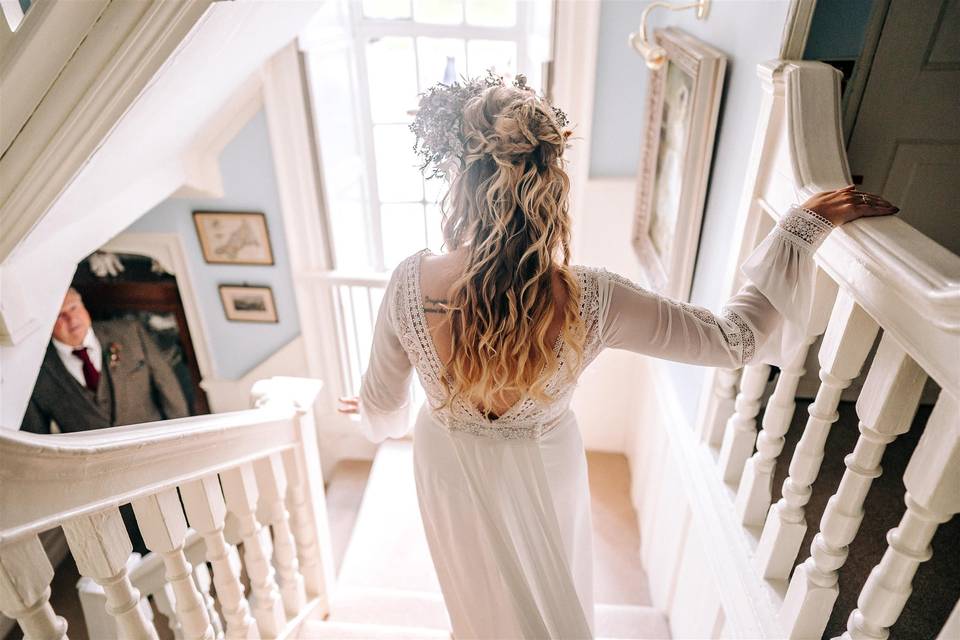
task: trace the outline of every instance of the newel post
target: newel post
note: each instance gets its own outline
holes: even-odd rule
[[[252,394],[256,407],[271,404],[291,405],[295,407],[301,445],[283,453],[283,465],[287,478],[286,503],[300,567],[308,597],[320,599],[320,607],[326,614],[329,606],[328,596],[335,580],[333,556],[322,471],[317,442],[316,423],[313,410],[314,403],[323,385],[320,380],[286,377],[276,377],[259,381],[253,386]]]

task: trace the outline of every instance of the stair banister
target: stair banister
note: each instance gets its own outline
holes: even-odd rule
[[[312,612],[326,613],[333,581],[333,566],[312,407],[321,386],[319,381],[277,377],[254,385],[256,408],[245,411],[54,436],[0,430],[0,499],[4,506],[0,521],[0,612],[17,618],[32,639],[64,638],[66,626],[49,605],[49,586],[53,573],[39,542],[38,533],[62,525],[81,574],[99,585],[118,638],[157,638],[157,632],[141,598],[152,594],[167,612],[176,612],[170,627],[185,638],[218,638],[224,632],[213,604],[203,550],[213,565],[217,596],[227,620],[226,638],[252,638],[261,637],[286,637]],[[255,625],[240,581],[236,548],[225,541],[222,531],[228,510],[241,520],[247,560],[245,569],[260,592],[254,604]],[[131,501],[147,547],[154,552],[129,569],[131,544],[118,507]],[[293,590],[286,613],[274,577],[274,565]],[[164,564],[167,586],[158,575],[158,564]],[[308,567],[309,589],[298,569]],[[86,588],[86,606],[97,593]],[[269,514],[264,523],[257,520],[260,513]],[[202,535],[187,528],[188,520]],[[110,627],[98,620],[98,630]]]
[[[860,594],[860,607],[851,615],[846,638],[885,638],[904,606],[915,567],[929,555],[928,543],[938,525],[959,509],[956,475],[960,385],[960,259],[895,216],[855,221],[833,231],[817,252],[817,298],[808,344],[825,331],[819,355],[821,385],[792,460],[780,501],[770,506],[771,482],[793,412],[793,398],[804,364],[799,356],[781,371],[753,451],[755,420],[762,397],[760,367],[746,368],[741,381],[725,371],[709,374],[697,430],[701,443],[714,457],[705,483],[718,486],[698,500],[721,503],[715,509],[736,514],[734,518],[722,518],[722,527],[736,526],[724,535],[742,538],[744,545],[725,545],[716,552],[732,556],[712,566],[736,567],[735,574],[715,572],[725,618],[724,637],[820,638],[843,583],[836,578],[859,528],[871,526],[871,513],[864,511],[864,501],[887,444],[910,428],[925,379],[930,378],[941,388],[939,400],[905,476],[907,512],[901,526],[889,533],[890,548]],[[765,92],[744,191],[742,213],[733,228],[742,235],[740,246],[732,252],[728,280],[731,295],[742,283],[736,269],[788,207],[818,192],[851,184],[839,118],[839,75],[826,64],[775,60],[758,68]],[[843,391],[863,369],[869,372],[857,405],[861,435],[854,451],[845,452],[846,472],[820,523],[809,560],[795,568],[797,554],[808,525],[805,510],[812,493],[823,489],[816,481],[824,457],[838,454],[823,448]],[[695,508],[692,526],[711,526]],[[869,361],[878,333],[881,337],[877,354]]]

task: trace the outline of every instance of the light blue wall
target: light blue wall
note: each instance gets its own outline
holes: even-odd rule
[[[261,110],[224,149],[220,161],[225,196],[221,198],[170,198],[159,204],[130,226],[128,231],[178,233],[184,243],[195,290],[210,344],[216,376],[227,379],[238,379],[300,333],[293,289],[265,115]],[[266,215],[275,262],[274,266],[241,266],[208,264],[204,261],[192,218],[192,212],[197,210],[218,211],[259,211]],[[277,324],[231,322],[226,319],[218,290],[219,284],[244,284],[272,286],[279,320]]]
[[[692,291],[692,302],[716,310],[723,304],[723,272],[734,240],[727,233],[737,212],[761,99],[761,88],[756,73],[757,63],[778,57],[782,31],[787,15],[789,0],[715,0],[705,21],[697,20],[693,11],[672,12],[664,10],[654,10],[648,23],[649,30],[670,25],[681,28],[725,53],[728,57],[725,83]],[[592,132],[590,173],[592,177],[614,177],[635,176],[644,119],[644,105],[649,73],[640,56],[632,52],[627,43],[628,34],[637,29],[641,14],[648,3],[619,0],[602,0],[599,44]],[[698,367],[671,363],[668,368],[689,422],[695,421],[705,369]]]

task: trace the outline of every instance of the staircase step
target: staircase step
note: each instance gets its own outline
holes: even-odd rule
[[[339,640],[376,640],[381,639],[388,640],[424,640],[436,638],[445,640],[449,640],[451,634],[448,630],[419,627],[405,627],[384,625],[311,620],[304,623],[292,638],[307,640],[334,639]]]
[[[345,553],[337,580],[338,586],[406,590],[440,593],[439,584],[427,544],[416,495],[411,442],[401,440],[382,443],[374,460],[351,538]]]
[[[375,588],[354,588],[338,585],[330,606],[330,620],[341,622],[371,623],[394,626],[414,626],[447,629],[451,628],[449,619],[441,593]]]
[[[647,640],[648,639],[669,639],[671,636],[666,616],[656,608],[636,605],[620,605],[598,604],[595,609],[595,630],[598,638]]]

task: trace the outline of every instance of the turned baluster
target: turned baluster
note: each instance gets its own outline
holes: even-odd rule
[[[954,640],[960,637],[960,600],[958,600],[953,609],[947,621],[942,628],[939,633],[936,640]]]
[[[224,630],[222,622],[216,608],[214,599],[210,592],[212,583],[210,571],[206,563],[201,561],[194,564],[193,571],[193,578],[196,586],[200,594],[207,612],[213,632],[215,638],[224,638]]]
[[[303,577],[300,572],[296,548],[285,503],[287,484],[281,454],[276,453],[260,459],[253,464],[258,487],[261,511],[265,513],[264,524],[269,524],[273,530],[274,561],[277,568],[280,590],[287,616],[292,617],[297,615],[306,603],[306,595]]]
[[[858,607],[850,614],[847,630],[842,637],[846,640],[886,640],[889,636],[889,629],[898,619],[912,591],[912,581],[920,563],[932,557],[930,543],[939,525],[960,511],[960,429],[960,403],[943,389],[904,474],[906,511],[898,526],[887,533],[888,548],[879,564],[873,568],[858,598]]]
[[[213,580],[226,624],[226,637],[232,639],[247,639],[258,638],[259,634],[241,583],[239,560],[235,553],[229,553],[234,548],[226,543],[223,532],[225,522],[226,508],[218,477],[213,475],[182,485],[180,491],[189,524],[203,537],[206,550],[206,558],[213,566]]]
[[[164,584],[160,590],[152,594],[154,602],[158,611],[167,618],[169,628],[175,640],[182,640],[184,636],[175,608],[176,597],[170,584]]]
[[[187,532],[187,525],[176,489],[171,488],[150,496],[136,500],[132,504],[146,547],[160,556],[164,564],[166,581],[171,586],[175,600],[174,604],[178,620],[185,638],[211,640],[215,638],[205,604],[193,580],[193,568],[185,557],[184,548]]]
[[[761,398],[769,378],[770,368],[766,363],[746,366],[742,374],[740,390],[736,398],[734,414],[730,417],[724,433],[718,462],[724,482],[733,483],[741,477],[746,462],[752,452],[757,435],[756,426],[756,417],[761,407]]]
[[[328,537],[326,548],[320,540],[321,531],[325,531],[329,537],[329,528],[323,529],[317,522],[327,523],[326,503],[324,496],[320,495],[318,500],[310,500],[311,493],[309,482],[310,473],[301,450],[291,449],[284,452],[283,459],[288,478],[287,504],[290,512],[292,528],[307,592],[310,597],[327,598],[325,585],[332,582],[333,576],[326,576],[325,569],[333,566],[332,547]],[[322,482],[318,466],[316,472],[318,481]],[[320,511],[319,517],[315,518],[315,510]],[[322,603],[320,607],[327,607],[326,603]],[[318,490],[323,491],[322,483]]]
[[[811,336],[781,370],[774,391],[765,408],[761,430],[756,439],[756,452],[745,464],[738,488],[735,504],[741,523],[747,526],[761,525],[770,506],[772,498],[772,482],[777,460],[784,446],[785,438],[794,414],[796,390],[800,379],[806,372],[803,367],[810,345],[816,338]]]
[[[846,469],[837,491],[829,500],[820,522],[820,530],[811,544],[811,556],[794,571],[784,603],[778,617],[783,629],[792,638],[821,638],[839,593],[838,572],[846,561],[849,545],[853,542],[864,516],[864,503],[873,480],[881,474],[880,462],[887,445],[899,435],[908,431],[922,392],[926,374],[902,349],[889,334],[884,334],[857,402],[861,434],[853,452],[845,458]]]
[[[54,572],[38,536],[32,535],[0,547],[0,611],[8,617],[17,620],[26,638],[33,640],[53,640],[66,639],[67,625],[63,618],[56,615],[49,602],[51,582]]]
[[[107,611],[114,617],[118,638],[157,640],[156,631],[145,615],[140,605],[140,592],[131,585],[127,571],[127,561],[133,549],[119,509],[112,508],[101,512],[67,521],[62,526],[69,546],[81,575],[88,577],[103,588],[106,596]]]
[[[823,271],[818,269],[814,289],[813,299],[806,325],[809,335],[796,346],[797,350],[792,354],[784,354],[785,361],[778,376],[774,391],[765,408],[760,432],[756,440],[756,451],[746,464],[739,483],[735,506],[742,524],[749,526],[762,526],[772,499],[772,483],[777,461],[783,449],[786,434],[790,428],[796,405],[795,398],[798,384],[805,372],[804,366],[810,346],[826,329],[837,292],[836,283]]]
[[[791,459],[788,478],[784,481],[781,499],[771,507],[768,513],[754,559],[761,574],[768,579],[786,580],[793,566],[806,531],[805,508],[812,493],[812,485],[818,474],[823,459],[825,442],[831,426],[838,418],[837,410],[842,392],[859,373],[879,329],[875,321],[845,292],[841,291],[837,296],[819,354],[821,384],[814,401],[808,409],[809,416],[802,436]]]
[[[719,369],[715,372],[711,391],[713,398],[708,402],[705,414],[701,421],[702,427],[702,440],[711,446],[720,446],[723,440],[726,427],[735,410],[735,403],[742,369]]]
[[[255,514],[258,496],[258,490],[252,464],[246,463],[221,474],[222,487],[227,509],[236,517],[237,532],[243,543],[243,556],[253,595],[252,609],[261,637],[274,638],[283,630],[286,620],[269,553],[262,536],[262,530]]]
[[[269,404],[292,405],[296,411],[294,419],[298,427],[301,442],[295,448],[286,450],[282,457],[288,485],[286,497],[291,526],[307,594],[319,600],[317,607],[320,612],[329,613],[328,587],[334,583],[334,565],[320,460],[316,437],[316,423],[313,412],[313,404],[321,387],[319,381],[293,378],[276,378],[256,382],[251,393],[257,407]]]

